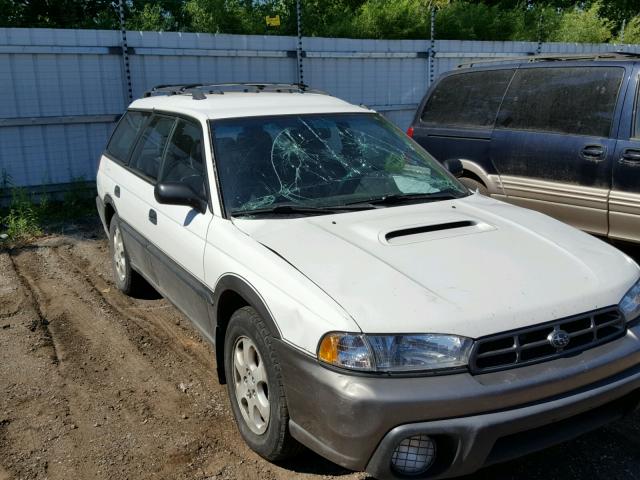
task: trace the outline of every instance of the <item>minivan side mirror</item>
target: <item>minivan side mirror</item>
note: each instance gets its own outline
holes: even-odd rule
[[[443,166],[453,175],[456,177],[462,177],[464,169],[462,162],[458,159],[448,159],[443,162]]]
[[[176,182],[164,182],[156,184],[154,191],[154,195],[157,202],[161,204],[178,205],[190,206],[201,213],[205,212],[208,204],[189,186],[185,184]]]

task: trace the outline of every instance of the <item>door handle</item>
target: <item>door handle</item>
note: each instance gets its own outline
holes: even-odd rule
[[[151,209],[150,209],[148,213],[148,217],[149,221],[155,225],[157,225],[157,214],[155,210]]]
[[[640,167],[640,150],[636,149],[625,149],[622,154],[622,156],[618,163],[634,167]]]
[[[114,193],[117,198],[121,197],[120,196],[120,187],[116,185],[114,189]]]
[[[593,162],[599,162],[605,159],[606,152],[606,148],[601,145],[587,145],[581,150],[580,157],[585,160]]]

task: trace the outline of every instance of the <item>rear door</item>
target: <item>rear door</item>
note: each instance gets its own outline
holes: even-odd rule
[[[519,69],[515,74],[502,103],[491,142],[491,158],[500,175],[500,179],[507,201],[541,211],[589,232],[606,235],[608,231],[608,196],[611,185],[611,176],[616,140],[612,138],[621,106],[617,101],[622,85],[625,68],[617,66],[560,66],[536,65]]]
[[[612,186],[609,201],[609,237],[638,242],[640,241],[640,101],[639,68],[635,67],[631,82],[627,91],[624,108],[622,112],[618,140],[614,156],[612,180]]]
[[[413,125],[413,138],[436,158],[441,162],[450,159],[458,159],[471,162],[480,167],[480,171],[489,176],[496,173],[489,156],[490,140],[498,110],[506,89],[514,73],[515,69],[499,69],[497,70],[466,70],[443,77],[429,94],[421,106],[421,110]],[[488,185],[490,192],[493,185]],[[488,178],[481,178],[486,182]]]
[[[104,199],[107,194],[111,198],[122,221],[126,221],[133,225],[139,223],[143,214],[139,209],[135,198],[125,186],[131,182],[128,178],[131,174],[127,167],[132,152],[135,146],[136,140],[151,115],[149,112],[135,111],[127,111],[115,129],[104,154],[107,160],[102,162],[98,173],[99,179],[98,184],[102,191],[100,192]],[[126,247],[131,261],[137,270],[149,271],[146,252],[143,243],[125,238]]]

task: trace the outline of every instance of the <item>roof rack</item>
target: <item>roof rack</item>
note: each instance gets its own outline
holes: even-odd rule
[[[539,55],[531,54],[527,56],[507,57],[489,59],[459,64],[457,68],[470,68],[479,64],[487,64],[504,62],[519,63],[530,63],[541,62],[564,61],[591,60],[625,60],[640,59],[640,53],[619,51],[610,52],[587,54],[557,54]]]
[[[205,94],[223,94],[226,92],[250,92],[254,93],[267,92],[290,93],[312,93],[328,95],[326,92],[320,90],[312,89],[307,85],[302,83],[295,83],[291,84],[283,83],[220,83],[218,84],[191,84],[159,85],[154,87],[144,93],[144,97],[158,96],[163,95],[167,96],[176,95],[191,95],[194,100],[202,100],[206,98]]]

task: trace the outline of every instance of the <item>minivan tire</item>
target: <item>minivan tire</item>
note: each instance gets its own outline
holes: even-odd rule
[[[273,345],[273,339],[261,316],[250,306],[241,308],[232,315],[225,336],[224,346],[225,373],[229,398],[233,414],[241,435],[250,448],[269,461],[280,461],[294,456],[301,450],[301,445],[291,437],[288,427],[289,420],[287,401],[279,362]],[[256,358],[259,358],[267,378],[262,383],[266,383],[268,393],[268,409],[270,412],[265,432],[257,433],[255,424],[249,425],[244,415],[246,415],[246,407],[242,407],[237,392],[241,398],[243,395],[241,389],[246,389],[247,382],[239,375],[240,366],[234,363],[236,354],[244,350],[240,348],[239,341],[248,344],[251,349],[255,348]],[[265,386],[258,389],[259,383],[254,381],[253,377],[248,381],[255,386],[261,396]],[[258,367],[254,364],[249,366],[256,371]],[[245,408],[245,414],[240,409]]]
[[[127,295],[131,295],[135,293],[140,286],[142,279],[137,272],[132,269],[129,255],[126,248],[118,215],[114,213],[109,226],[109,235],[110,255],[114,280],[117,288]]]
[[[466,177],[462,177],[458,180],[473,192],[478,191],[481,195],[489,196],[489,192],[486,186],[482,183],[472,178]]]

